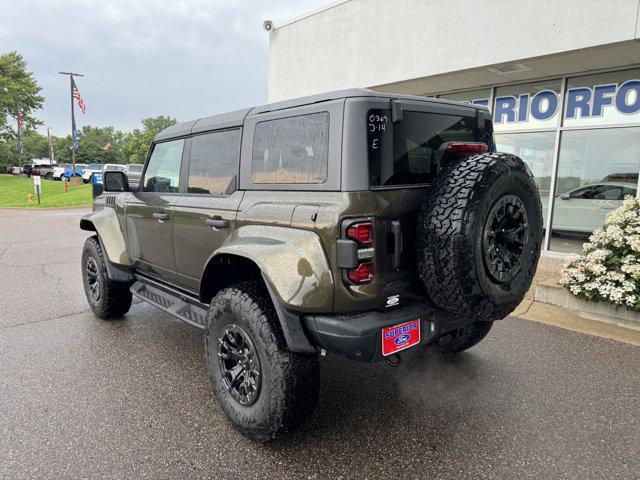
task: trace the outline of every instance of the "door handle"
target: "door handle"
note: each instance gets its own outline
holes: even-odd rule
[[[165,221],[170,219],[170,215],[166,213],[153,213],[152,217],[160,222]]]
[[[229,222],[228,220],[220,219],[206,219],[205,221],[206,225],[210,226],[214,228],[229,228]]]

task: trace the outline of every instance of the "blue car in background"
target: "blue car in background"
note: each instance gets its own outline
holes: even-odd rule
[[[83,169],[87,167],[86,166],[85,164],[80,164],[76,163],[75,175],[74,176],[78,177],[82,177],[83,171]],[[73,169],[73,165],[69,165],[65,170],[62,176],[63,177],[67,179],[67,180],[71,178]]]

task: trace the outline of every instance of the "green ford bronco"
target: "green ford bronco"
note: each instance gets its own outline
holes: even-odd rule
[[[295,427],[313,412],[319,392],[319,356],[329,351],[363,362],[384,360],[397,365],[402,351],[427,345],[444,353],[460,352],[482,341],[494,323],[513,311],[529,288],[536,269],[543,232],[540,197],[531,172],[519,157],[495,152],[491,116],[485,107],[430,98],[392,95],[359,89],[335,92],[247,109],[182,123],[164,130],[153,141],[138,188],[130,189],[124,172],[104,172],[104,192],[94,200],[93,212],[81,218],[80,228],[96,233],[87,239],[82,256],[82,275],[87,298],[93,312],[102,319],[119,319],[129,311],[133,295],[204,331],[204,353],[215,396],[228,418],[244,435],[266,442]]]

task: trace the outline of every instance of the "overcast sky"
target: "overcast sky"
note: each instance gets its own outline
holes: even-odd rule
[[[106,0],[102,1],[58,0],[0,0],[0,53],[16,50],[24,56],[41,87],[45,100],[44,109],[36,114],[57,135],[66,135],[70,131],[68,78],[57,73],[72,70],[86,75],[76,82],[88,108],[86,114],[77,113],[78,127],[111,125],[127,131],[137,127],[141,118],[158,115],[171,115],[181,121],[267,102],[268,35],[262,28],[262,22],[268,18],[277,24],[324,5],[328,0],[200,0],[173,2],[158,0]]]

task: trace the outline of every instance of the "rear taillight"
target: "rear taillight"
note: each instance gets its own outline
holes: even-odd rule
[[[358,268],[348,269],[347,272],[347,276],[353,283],[362,284],[370,282],[373,278],[373,262],[369,261],[358,264]]]
[[[347,238],[353,240],[357,243],[361,245],[371,245],[373,242],[373,224],[370,222],[364,222],[362,223],[358,223],[351,225],[347,229],[346,234]]]
[[[464,153],[471,154],[480,153],[484,153],[488,151],[488,145],[484,143],[476,142],[451,142],[447,147],[447,152],[452,153]]]
[[[373,246],[374,238],[374,224],[368,219],[349,219],[342,222],[341,237],[338,241],[337,250],[337,262],[339,267],[343,269],[343,279],[346,284],[355,285],[370,283],[374,277],[374,250]]]

